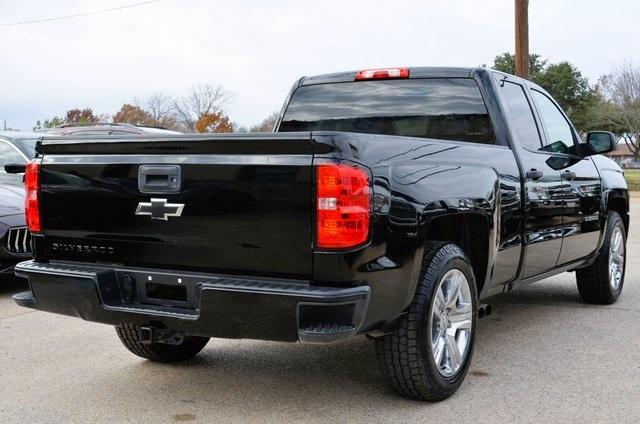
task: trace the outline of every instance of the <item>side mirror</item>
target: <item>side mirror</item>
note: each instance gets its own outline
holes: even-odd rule
[[[6,173],[12,174],[16,174],[25,173],[26,171],[26,165],[24,164],[6,164],[4,167]]]
[[[613,133],[604,131],[593,131],[587,133],[586,138],[586,143],[590,148],[594,152],[591,154],[601,154],[609,152],[616,150],[617,146],[617,141],[616,137]]]

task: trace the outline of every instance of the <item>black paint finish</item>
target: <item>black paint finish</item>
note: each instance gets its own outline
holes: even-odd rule
[[[559,272],[589,264],[600,246],[608,209],[615,205],[628,224],[628,194],[620,169],[605,157],[579,158],[567,154],[526,149],[521,146],[501,90],[500,78],[513,80],[528,90],[531,84],[483,69],[414,69],[411,78],[474,78],[490,116],[493,145],[423,138],[326,131],[265,134],[118,138],[85,140],[47,139],[37,147],[42,159],[40,199],[44,234],[35,237],[35,256],[37,262],[99,264],[110,267],[146,269],[150,272],[201,272],[211,275],[291,280],[308,287],[345,288],[368,287],[367,310],[358,332],[381,329],[401,314],[413,298],[426,241],[446,236],[442,229],[468,226],[473,238],[468,240],[481,299]],[[372,174],[373,204],[369,243],[354,250],[334,252],[314,249],[314,160],[354,161],[369,168]],[[144,194],[138,188],[138,171],[141,165],[180,166],[182,188],[178,193]],[[185,206],[181,216],[160,220],[134,215],[138,204],[154,197]],[[352,72],[299,80],[294,87],[352,81]],[[190,326],[194,333],[225,337],[237,333],[219,326],[209,330]],[[230,313],[248,298],[226,294]],[[100,305],[81,306],[88,309],[86,319],[101,320]],[[263,337],[247,330],[251,337],[283,339],[262,325]],[[48,278],[38,276],[40,296],[46,290]],[[109,316],[109,322],[130,318],[125,312]],[[65,311],[78,309],[68,301],[60,300]]]
[[[63,259],[85,261],[104,261],[126,265],[162,268],[168,267],[236,274],[275,275],[293,278],[309,278],[311,274],[311,155],[278,156],[248,155],[237,158],[232,155],[196,155],[175,153],[163,159],[180,165],[182,173],[182,190],[175,194],[143,194],[138,189],[138,169],[141,165],[163,163],[157,157],[144,155],[126,156],[96,155],[90,158],[81,156],[45,156],[41,176],[41,204],[46,242],[43,250],[37,249],[51,259]],[[139,204],[142,211],[155,198],[166,199],[167,204],[184,205],[181,217],[169,217],[165,220],[135,214]],[[110,254],[76,252],[72,249],[52,250],[53,241],[60,243],[114,247]],[[165,212],[175,212],[174,208]]]

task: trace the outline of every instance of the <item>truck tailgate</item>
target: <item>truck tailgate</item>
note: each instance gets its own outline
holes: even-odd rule
[[[312,248],[312,142],[310,133],[289,133],[218,136],[180,136],[164,138],[141,138],[73,140],[61,139],[44,140],[39,147],[42,158],[40,177],[40,210],[44,238],[36,243],[36,257],[53,259],[147,267],[206,271],[245,275],[285,276],[292,278],[309,278],[311,274]]]

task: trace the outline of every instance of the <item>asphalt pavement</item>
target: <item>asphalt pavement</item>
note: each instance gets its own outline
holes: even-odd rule
[[[594,306],[581,303],[575,284],[574,274],[566,273],[491,300],[494,314],[480,321],[476,350],[466,382],[452,399],[433,405],[400,398],[385,386],[375,360],[373,343],[364,338],[329,346],[286,344],[245,340],[212,340],[196,359],[177,365],[154,364],[130,354],[120,343],[112,327],[26,309],[14,305],[9,295],[26,288],[22,280],[0,281],[0,423],[94,423],[147,422],[151,423],[274,422],[435,422],[442,423],[549,422],[640,423],[640,222],[640,198],[633,198],[632,225],[628,246],[626,283],[620,300],[612,306]]]

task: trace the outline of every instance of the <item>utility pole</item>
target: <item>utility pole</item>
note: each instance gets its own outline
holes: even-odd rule
[[[515,0],[515,71],[516,75],[525,79],[529,79],[529,52],[528,29],[528,0]]]

